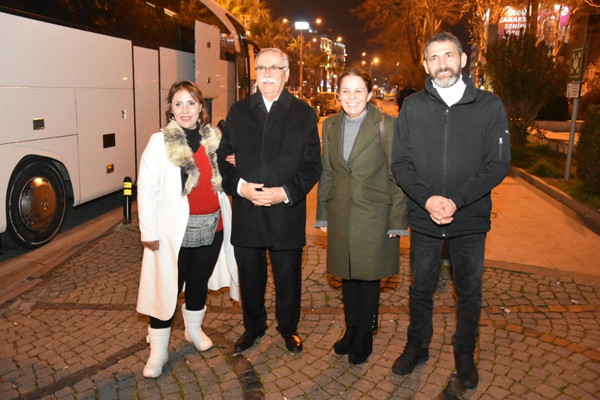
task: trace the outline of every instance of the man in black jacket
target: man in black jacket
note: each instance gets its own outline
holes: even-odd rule
[[[306,196],[320,178],[322,167],[320,156],[321,149],[316,115],[309,105],[293,97],[284,87],[289,75],[289,59],[280,49],[262,49],[256,58],[256,69],[259,92],[234,104],[229,111],[217,156],[225,192],[233,197],[232,242],[240,274],[240,284],[245,332],[235,344],[234,351],[239,352],[249,349],[266,330],[265,292],[267,279],[267,250],[271,261],[276,293],[276,316],[279,323],[277,328],[283,337],[289,351],[296,353],[302,351],[302,341],[296,332],[300,314],[302,249],[305,244]],[[234,164],[226,161],[232,154],[235,158]]]
[[[444,239],[448,239],[453,267],[457,297],[457,325],[453,340],[456,367],[459,380],[464,388],[475,388],[478,383],[478,374],[474,359],[482,299],[482,280],[486,235],[491,225],[491,190],[502,181],[509,168],[510,152],[507,116],[501,99],[492,93],[477,89],[467,74],[460,72],[468,61],[457,38],[449,33],[438,33],[428,41],[424,49],[424,67],[429,76],[424,90],[413,95],[405,101],[399,114],[393,146],[392,169],[397,182],[408,196],[408,223],[411,230],[411,266],[412,282],[409,292],[410,322],[406,347],[391,369],[402,376],[411,373],[415,367],[429,359],[429,346],[432,335],[433,293],[437,278]]]
[[[410,80],[406,80],[404,88],[401,90],[398,89],[396,97],[396,101],[398,109],[399,111],[402,107],[402,105],[405,99],[409,96],[415,93],[416,93],[416,91],[412,86],[412,84]]]

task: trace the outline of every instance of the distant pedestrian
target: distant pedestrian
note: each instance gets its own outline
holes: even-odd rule
[[[231,298],[238,300],[237,269],[230,240],[231,213],[229,201],[221,187],[221,180],[216,161],[216,153],[222,133],[209,125],[205,101],[199,88],[191,81],[180,81],[172,84],[167,97],[167,125],[159,132],[152,135],[141,159],[138,184],[138,207],[141,238],[144,248],[137,311],[150,316],[148,332],[151,352],[142,374],[148,378],[159,377],[168,358],[168,347],[172,322],[179,294],[185,283],[185,303],[182,307],[186,340],[191,341],[200,352],[212,348],[212,342],[202,330],[201,326],[206,313],[207,290],[229,286]]]
[[[408,195],[408,224],[411,229],[411,266],[412,282],[409,292],[410,323],[407,336],[408,341],[402,355],[393,363],[393,372],[402,375],[410,374],[416,366],[428,360],[432,334],[433,294],[439,269],[444,238],[448,238],[457,296],[457,326],[453,339],[455,363],[459,380],[464,388],[475,388],[478,383],[478,373],[474,358],[482,300],[482,276],[486,237],[491,225],[491,190],[501,183],[509,168],[510,152],[507,115],[500,98],[489,92],[477,89],[468,75],[461,71],[468,61],[457,38],[449,33],[439,33],[429,39],[424,48],[424,67],[429,76],[426,80],[425,89],[406,99],[399,114],[393,146],[392,169],[397,182]]]
[[[267,253],[269,253],[275,285],[277,328],[290,352],[297,353],[302,350],[302,340],[297,332],[300,315],[302,276],[302,249],[305,244],[306,197],[321,176],[320,143],[315,112],[308,104],[292,96],[284,87],[289,77],[289,59],[280,49],[266,48],[257,55],[255,63],[259,92],[234,104],[228,114],[222,141],[217,153],[225,191],[233,197],[233,223],[232,240],[239,269],[245,333],[234,343],[234,351],[241,352],[253,346],[258,338],[264,335],[267,328],[267,312],[265,308],[265,294],[267,279]],[[230,162],[232,154],[236,161]]]
[[[338,82],[339,94],[343,110],[325,121],[323,127],[323,171],[318,188],[317,227],[328,233],[327,267],[331,274],[342,279],[342,290],[346,327],[345,335],[333,345],[337,354],[349,354],[349,363],[358,364],[365,362],[372,352],[373,336],[378,327],[378,312],[380,296],[380,280],[399,273],[399,235],[408,236],[406,218],[406,196],[396,184],[390,169],[390,162],[395,121],[391,116],[382,113],[369,103],[372,96],[372,77],[366,72],[356,68],[348,68],[341,74]]]
[[[402,105],[405,99],[409,96],[415,93],[416,93],[416,91],[412,86],[412,84],[410,80],[406,80],[404,88],[402,90],[398,90],[396,96],[396,101],[398,109],[399,112],[402,107]]]

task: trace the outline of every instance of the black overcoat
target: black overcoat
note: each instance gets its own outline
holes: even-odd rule
[[[257,93],[234,104],[229,111],[222,138],[217,154],[219,167],[223,180],[223,188],[227,194],[233,197],[232,245],[244,247],[268,247],[274,250],[286,250],[300,248],[305,245],[306,208],[306,196],[318,181],[322,171],[320,141],[317,126],[317,117],[310,106],[293,97],[285,88],[278,99],[274,101],[268,113],[261,94]],[[282,203],[267,207],[258,207],[238,194],[237,189],[240,178],[252,183],[262,183],[267,187],[284,187],[290,203]],[[224,159],[229,154],[235,154],[235,167]]]

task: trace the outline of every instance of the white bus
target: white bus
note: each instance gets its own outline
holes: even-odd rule
[[[228,12],[212,0],[46,0],[40,1],[0,0],[0,198],[4,199],[0,213],[0,234],[7,231],[17,244],[27,248],[39,247],[52,239],[59,231],[65,218],[67,198],[71,198],[75,206],[121,189],[124,177],[129,176],[135,181],[138,162],[150,135],[164,125],[165,97],[172,83],[183,78],[196,81],[207,99],[213,125],[224,119],[232,103],[248,95],[255,47],[247,43],[243,26]]]

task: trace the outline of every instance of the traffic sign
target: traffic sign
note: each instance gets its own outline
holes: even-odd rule
[[[567,88],[567,93],[566,97],[568,98],[575,99],[580,97],[580,95],[581,83],[575,82],[569,82]]]
[[[584,48],[582,45],[581,47],[573,48],[571,51],[571,59],[569,71],[569,80],[581,80],[583,75],[583,62]]]

